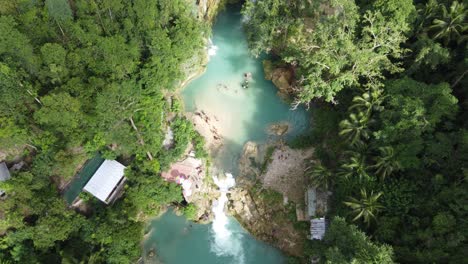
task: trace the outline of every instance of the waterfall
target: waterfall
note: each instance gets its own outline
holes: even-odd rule
[[[213,56],[216,55],[218,48],[212,41],[210,37],[208,40],[208,48],[207,46],[208,52],[208,58]]]
[[[212,208],[214,215],[214,219],[212,225],[212,232],[214,240],[212,243],[211,248],[218,256],[230,256],[234,258],[235,262],[240,264],[244,263],[244,254],[241,241],[242,237],[242,234],[232,232],[229,228],[229,219],[225,212],[225,206],[228,200],[227,195],[228,190],[236,185],[232,174],[226,173],[226,178],[221,180],[214,176],[213,177],[214,183],[218,186],[221,193],[217,201],[214,201]]]

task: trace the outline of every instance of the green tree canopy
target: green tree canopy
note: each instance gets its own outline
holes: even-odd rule
[[[358,230],[356,226],[347,224],[343,218],[335,217],[331,222],[330,226],[325,234],[324,241],[328,248],[325,252],[326,263],[373,263],[377,264],[388,263],[386,264],[393,263],[393,251],[391,247],[387,245],[379,245],[373,242],[362,232]]]

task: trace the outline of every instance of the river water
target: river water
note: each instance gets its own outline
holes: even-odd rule
[[[305,132],[308,127],[308,116],[304,108],[294,111],[276,95],[277,90],[270,81],[265,81],[261,59],[252,58],[249,53],[245,36],[242,29],[240,7],[231,7],[220,13],[214,26],[212,42],[216,47],[210,50],[211,55],[206,72],[187,86],[182,93],[186,111],[202,110],[216,114],[221,124],[219,133],[223,136],[223,149],[213,157],[216,166],[236,175],[238,161],[244,144],[248,141],[265,142],[274,138],[266,132],[268,125],[286,120],[291,126],[286,138]],[[144,243],[145,255],[151,248],[155,248],[160,262],[167,264],[180,264],[195,263],[212,264],[216,263],[229,264],[251,263],[256,264],[269,264],[284,263],[285,259],[281,252],[269,245],[257,240],[244,230],[234,218],[226,216],[216,203],[213,208],[216,218],[214,223],[206,225],[195,224],[170,211],[150,223],[151,233]],[[241,86],[246,72],[253,74],[248,89],[243,89]],[[224,204],[226,200],[223,194],[218,201]]]

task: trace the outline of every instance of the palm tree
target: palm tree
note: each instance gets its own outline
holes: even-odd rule
[[[446,5],[441,5],[441,13],[440,17],[433,20],[432,26],[429,27],[429,30],[433,32],[434,39],[443,39],[446,46],[451,41],[457,39],[459,43],[462,41],[466,40],[466,35],[464,34],[468,29],[468,24],[465,19],[466,15],[464,4],[457,1],[453,1],[448,12]]]
[[[359,153],[351,152],[350,151],[351,155],[348,162],[342,164],[340,170],[339,175],[344,177],[348,179],[356,175],[359,179],[361,181],[366,178],[370,178],[366,171],[367,167],[366,161],[365,163],[366,158],[365,156]]]
[[[349,107],[349,110],[358,109],[358,110],[366,112],[368,114],[369,114],[373,106],[373,101],[369,92],[366,92],[361,95],[355,96],[352,101],[353,104]]]
[[[435,16],[439,8],[439,5],[436,0],[429,0],[427,3],[418,5],[417,8],[418,15],[415,24],[415,29],[416,33],[420,32],[425,31],[426,22],[430,22]]]
[[[382,180],[384,179],[395,171],[397,171],[401,169],[401,165],[400,164],[396,159],[395,157],[393,148],[388,146],[389,147],[379,147],[379,149],[380,155],[375,158],[375,165],[371,166],[372,167],[376,169],[376,173],[380,176]]]
[[[315,163],[310,166],[306,168],[306,174],[308,175],[309,179],[314,186],[323,188],[327,191],[332,184],[332,177],[333,175],[331,171],[321,164],[319,163]]]
[[[362,144],[362,139],[369,139],[369,130],[367,126],[369,120],[367,115],[365,115],[362,111],[357,114],[351,113],[348,119],[341,121],[339,125],[341,129],[339,135],[347,137],[348,140],[350,140],[350,145],[354,146]]]
[[[372,111],[377,110],[375,111],[380,111],[383,109],[381,105],[385,97],[384,95],[383,97],[383,91],[381,88],[377,87],[371,87],[370,89],[361,95],[355,96],[352,101],[353,104],[349,107],[349,110],[357,109],[359,111],[365,112],[367,116],[368,118],[372,112]]]
[[[384,207],[378,203],[378,199],[383,195],[382,191],[375,194],[372,190],[368,195],[367,189],[361,189],[361,195],[360,200],[350,196],[350,200],[343,203],[348,206],[352,209],[352,213],[356,216],[352,219],[355,221],[362,218],[364,222],[368,225],[370,224],[371,220],[375,219],[375,215]]]

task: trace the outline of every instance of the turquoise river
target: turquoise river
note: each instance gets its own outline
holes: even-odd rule
[[[274,139],[267,132],[267,127],[273,123],[286,121],[292,126],[286,138],[305,132],[308,127],[308,115],[304,109],[292,111],[289,105],[281,100],[277,95],[277,90],[270,81],[265,81],[261,59],[254,59],[248,51],[247,42],[242,27],[242,17],[238,6],[231,7],[219,14],[213,29],[211,56],[205,73],[190,83],[182,92],[186,111],[203,110],[208,113],[215,113],[221,123],[220,132],[224,140],[222,149],[213,158],[217,167],[236,175],[238,161],[244,144],[248,141],[264,142]],[[240,264],[244,263],[267,264],[285,263],[285,258],[279,250],[256,239],[251,235],[232,217],[227,217],[224,232],[219,232],[210,224],[204,225],[192,223],[170,211],[151,222],[149,227],[150,231],[148,238],[144,242],[145,255],[152,248],[156,249],[159,263],[172,264],[183,264],[194,263],[213,264],[217,263],[228,264]],[[252,80],[247,90],[241,87],[245,73],[252,73]]]

